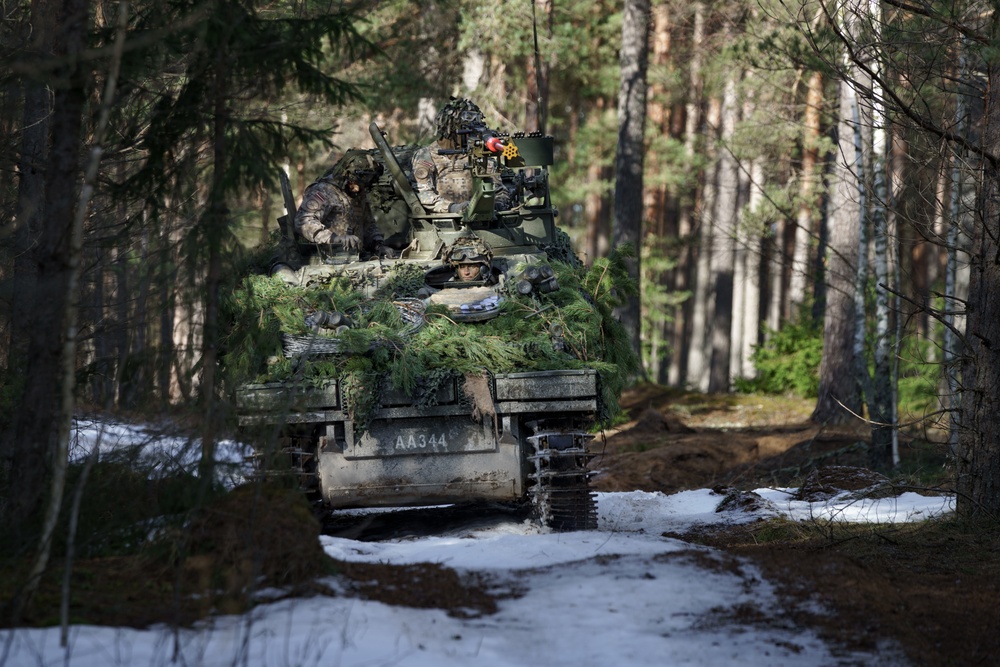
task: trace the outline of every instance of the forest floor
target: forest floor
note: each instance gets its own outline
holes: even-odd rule
[[[706,524],[694,532],[664,535],[716,548],[736,559],[749,559],[778,590],[786,620],[796,628],[812,628],[832,644],[871,653],[886,640],[896,641],[913,665],[994,665],[1000,652],[1000,521],[970,522],[950,517],[922,522],[883,524],[772,519],[751,523]],[[596,492],[661,492],[668,495],[687,490],[743,491],[735,499],[752,502],[751,491],[765,487],[788,489],[804,500],[821,499],[827,488],[852,489],[871,486],[872,472],[865,470],[869,433],[863,424],[832,428],[809,423],[812,401],[754,395],[700,395],[653,386],[628,389],[621,401],[631,419],[593,441]],[[248,603],[241,593],[222,599],[205,596],[178,596],[178,590],[212,588],[211,572],[235,572],[248,556],[234,546],[211,558],[242,524],[247,500],[229,493],[205,514],[203,542],[216,546],[175,566],[176,551],[153,548],[133,557],[80,559],[74,569],[74,590],[87,592],[73,603],[74,623],[139,626],[160,622],[188,624],[214,609],[236,613]],[[316,593],[311,582],[334,569],[356,596],[389,604],[491,614],[505,596],[436,563],[411,564],[327,562],[317,539],[320,528],[299,493],[305,512],[271,499],[254,519],[253,558],[265,557],[279,573],[299,572],[300,592]],[[942,432],[928,428],[901,435],[899,469],[888,474],[896,492],[950,493],[952,474]],[[35,610],[23,619],[28,625],[50,625],[57,617],[62,576],[58,566],[43,580]],[[368,540],[397,539],[411,532],[431,536],[443,528],[437,517],[425,526],[417,525],[425,518],[417,511],[390,513],[395,518],[386,535],[370,534]],[[767,625],[758,608],[740,606],[722,611],[743,626]],[[0,604],[17,587],[19,567],[0,567]],[[482,512],[457,508],[451,518],[461,524]],[[351,537],[344,529],[324,522],[323,533]],[[185,548],[197,551],[198,540],[189,537]],[[237,576],[233,588],[244,591]],[[10,623],[5,612],[0,627]]]
[[[792,609],[803,609],[802,601],[814,601],[835,612],[829,615],[803,613],[796,621],[843,645],[869,649],[885,637],[897,640],[915,665],[995,665],[1000,653],[1000,522],[971,525],[956,518],[909,524],[866,525],[767,522],[729,526],[676,537],[712,546],[753,561],[779,589]],[[862,423],[843,427],[821,427],[808,421],[813,402],[776,397],[684,394],[661,387],[647,386],[626,391],[621,404],[634,419],[611,432],[595,447],[604,454],[594,462],[596,491],[659,491],[668,494],[690,489],[727,487],[745,490],[771,486],[823,492],[816,473],[865,476],[868,430]],[[930,429],[900,437],[900,466],[890,477],[896,486],[927,493],[951,488],[952,477],[943,433]]]

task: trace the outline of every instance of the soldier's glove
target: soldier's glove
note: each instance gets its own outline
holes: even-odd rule
[[[333,242],[334,236],[331,230],[325,228],[320,230],[313,235],[312,241],[317,244],[330,244]]]
[[[463,213],[467,209],[469,205],[468,201],[464,202],[450,204],[447,210],[451,213]]]
[[[333,236],[332,241],[333,244],[340,244],[345,250],[352,251],[356,251],[360,249],[361,243],[361,239],[357,236],[349,234],[344,235],[337,235]]]
[[[386,258],[391,259],[395,258],[394,251],[390,248],[384,245],[379,244],[375,249],[373,253],[376,257],[381,258]]]

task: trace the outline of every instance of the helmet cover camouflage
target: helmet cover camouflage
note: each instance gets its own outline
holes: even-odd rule
[[[492,258],[492,250],[488,243],[482,239],[474,236],[463,236],[455,240],[449,249],[445,257],[445,262],[451,266],[457,266],[461,264],[481,264],[490,265]]]
[[[320,180],[330,182],[342,188],[346,188],[350,183],[355,183],[364,188],[368,188],[383,174],[383,166],[370,155],[360,152],[355,152],[355,154],[346,156],[322,176]]]
[[[451,98],[449,102],[439,111],[435,119],[438,139],[457,138],[460,129],[469,129],[475,125],[483,126],[485,124],[483,114],[479,107],[469,99],[463,98]]]

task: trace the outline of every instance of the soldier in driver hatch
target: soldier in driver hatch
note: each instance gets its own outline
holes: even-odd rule
[[[295,231],[306,240],[317,244],[330,245],[339,245],[346,251],[358,251],[362,249],[362,240],[357,234],[362,233],[364,237],[363,249],[380,256],[391,255],[391,251],[383,245],[384,238],[374,221],[368,201],[367,190],[379,174],[379,170],[373,168],[366,170],[348,169],[341,173],[329,171],[307,188],[294,219]]]
[[[465,145],[465,139],[474,128],[485,128],[484,116],[478,106],[470,100],[452,98],[438,113],[435,120],[437,137],[435,142],[418,150],[413,157],[413,173],[416,183],[416,193],[422,205],[431,212],[443,212],[460,213],[468,207],[473,185],[472,173],[464,156],[459,152]],[[495,210],[508,210],[511,204],[509,194],[500,181],[499,176],[495,176]],[[457,151],[453,153],[441,154],[441,151]]]
[[[462,236],[454,242],[445,255],[444,263],[454,269],[455,275],[451,280],[461,282],[483,282],[488,284],[494,282],[492,270],[492,250],[487,242],[475,236]]]

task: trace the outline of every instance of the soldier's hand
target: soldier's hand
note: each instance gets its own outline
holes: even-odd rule
[[[359,250],[361,245],[361,239],[357,236],[349,234],[337,235],[332,238],[332,243],[341,245],[345,250],[352,251]]]
[[[312,242],[319,244],[330,244],[333,242],[334,236],[331,230],[325,228],[318,231],[313,237]]]
[[[377,257],[382,258],[386,258],[391,259],[395,258],[394,251],[390,248],[384,245],[379,244],[375,249],[373,254]]]
[[[463,213],[467,209],[469,205],[468,201],[465,202],[455,203],[449,205],[448,211],[451,213]]]

